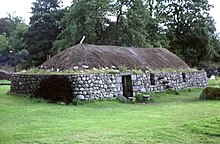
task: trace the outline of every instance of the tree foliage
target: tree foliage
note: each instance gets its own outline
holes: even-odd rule
[[[186,1],[182,0],[157,0],[157,8],[158,15],[162,23],[167,30],[166,34],[170,42],[169,46],[171,51],[172,51],[181,57],[190,65],[193,66],[197,65],[204,59],[209,57],[210,51],[210,44],[211,36],[214,34],[215,30],[214,22],[212,18],[209,14],[210,7],[212,6],[208,4],[208,0],[201,0],[197,1],[191,0]]]
[[[21,61],[25,60],[28,54],[27,50],[25,50],[25,45],[23,41],[23,37],[28,28],[28,25],[25,24],[21,17],[16,16],[14,15],[8,14],[8,17],[0,19],[0,52],[2,52],[2,54],[0,56],[0,63],[4,63],[2,65],[12,65],[16,66],[17,63]],[[12,61],[13,58],[13,63]]]
[[[219,34],[214,34],[211,36],[210,47],[210,60],[209,58],[210,61],[218,63],[220,58],[220,39]]]
[[[1,53],[4,49],[8,48],[8,40],[5,34],[1,34],[3,35],[0,35],[0,51]]]
[[[59,23],[64,14],[65,10],[60,8],[61,1],[55,0],[36,0],[36,1],[31,4],[33,4],[31,13],[33,14],[31,18],[30,19],[30,27],[28,31],[25,36],[25,42],[27,46],[27,50],[31,53],[30,54],[29,64],[37,66],[47,60],[48,55],[51,55],[51,51],[53,43],[58,35],[61,31],[60,26],[59,28]]]
[[[114,45],[130,46],[139,47],[145,47],[149,46],[149,40],[147,39],[149,35],[148,30],[149,29],[146,29],[147,24],[149,24],[149,20],[151,20],[151,18],[147,9],[142,0],[135,0],[137,1],[131,0],[118,0],[114,5],[114,9],[113,13],[115,14],[116,20],[117,21],[109,23],[109,27],[107,29],[107,44]]]
[[[104,34],[106,26],[106,24],[108,20],[107,15],[108,17],[108,11],[109,13],[111,8],[109,5],[111,2],[111,0],[79,0],[77,1],[73,1],[72,5],[69,9],[68,12],[63,19],[61,23],[62,23],[63,29],[62,33],[59,35],[57,40],[54,45],[54,52],[59,51],[76,44],[80,41],[83,36],[86,36],[85,43],[102,44]]]
[[[80,39],[84,36],[86,36],[85,43],[96,44],[113,45],[126,46],[141,47],[158,46],[158,41],[160,41],[161,36],[159,36],[160,30],[159,25],[156,20],[152,16],[147,4],[145,4],[144,0],[86,0],[77,0],[79,1],[74,1],[68,12],[62,21],[63,30],[54,44],[54,51],[56,52],[64,49],[71,46],[79,43]]]

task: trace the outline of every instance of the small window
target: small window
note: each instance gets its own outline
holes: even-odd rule
[[[184,73],[182,73],[183,82],[186,82],[186,74]]]

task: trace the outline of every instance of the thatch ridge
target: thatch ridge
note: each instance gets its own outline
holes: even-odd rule
[[[169,68],[178,70],[179,69],[185,69],[189,68],[187,64],[181,59],[166,49],[162,48],[138,48],[126,47],[112,46],[96,45],[82,44],[78,44],[57,54],[47,61],[40,66],[45,68],[50,69],[54,68],[55,69],[59,68],[60,70],[71,69],[77,65],[80,69],[84,64],[90,68],[88,69],[96,68],[109,67],[116,66],[114,67],[124,66],[130,69],[143,69],[141,70],[150,69],[160,69]]]

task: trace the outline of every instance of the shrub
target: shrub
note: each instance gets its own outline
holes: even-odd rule
[[[136,102],[138,103],[142,102],[142,97],[143,99],[144,94],[139,94],[135,95]]]

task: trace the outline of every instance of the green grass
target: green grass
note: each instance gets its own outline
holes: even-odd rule
[[[217,87],[215,86],[219,87],[220,85],[220,77],[216,77],[218,78],[215,80],[210,80],[209,78],[208,82],[209,86],[213,86]]]
[[[12,83],[8,80],[0,80],[0,84],[9,84]]]
[[[202,89],[195,89],[190,92],[186,91],[180,91],[180,95],[175,95],[171,93],[163,93],[154,95],[155,102],[150,104],[125,104],[114,101],[91,102],[77,106],[69,105],[48,104],[44,102],[40,102],[29,99],[22,96],[9,95],[5,94],[9,91],[9,86],[0,86],[0,144],[11,143],[37,143],[35,144],[44,143],[58,144],[63,143],[108,144],[130,144],[163,143],[167,144],[174,143],[187,143],[185,144],[207,143],[220,144],[220,101],[199,101],[198,99]]]
[[[61,71],[56,71],[56,69],[52,70],[48,70],[35,68],[32,68],[27,71],[26,74],[38,74],[42,75],[61,74],[94,74],[103,73],[112,74],[128,72],[135,74],[144,74],[145,72],[143,70],[139,69],[134,69],[130,70],[126,68],[126,67],[122,65],[115,69],[110,68],[106,67],[101,69],[79,69],[75,70],[73,69]],[[154,72],[152,73],[159,72],[195,72],[198,70],[194,69],[180,69],[178,70],[167,68],[163,69],[147,69],[148,72]],[[114,71],[117,70],[119,71]]]

